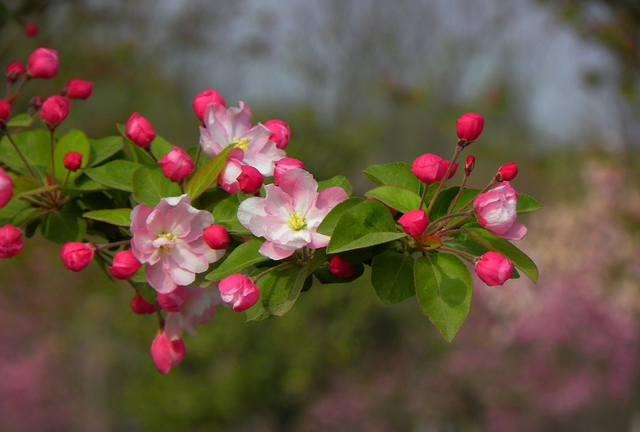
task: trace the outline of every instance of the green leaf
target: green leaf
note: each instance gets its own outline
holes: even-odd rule
[[[416,294],[414,283],[414,259],[407,253],[402,254],[391,251],[386,251],[374,257],[371,266],[371,283],[381,301],[387,305],[394,305],[402,302]]]
[[[92,179],[110,188],[127,191],[128,192],[133,192],[132,179],[133,173],[142,166],[138,163],[122,160],[115,160],[97,167],[84,169],[84,173]]]
[[[365,175],[376,184],[380,186],[384,185],[395,186],[410,190],[419,196],[421,193],[422,182],[410,171],[412,167],[404,163],[389,163],[391,164],[369,166],[364,172]]]
[[[12,135],[14,142],[34,172],[39,178],[44,180],[46,171],[49,170],[50,160],[50,150],[49,135],[47,131],[43,130],[33,130]],[[5,135],[0,141],[0,160],[14,170],[25,175],[30,175],[29,171],[11,143]]]
[[[240,245],[224,260],[220,266],[206,276],[206,280],[215,281],[221,280],[233,274],[240,274],[245,268],[262,262],[269,261],[269,258],[265,257],[259,253],[259,248],[262,246],[263,242],[256,240],[250,240]]]
[[[353,191],[352,187],[350,183],[347,178],[341,175],[338,175],[330,179],[318,182],[318,187],[317,191],[319,192],[330,187],[341,187],[346,192],[349,197]]]
[[[73,202],[65,205],[61,211],[50,214],[46,216],[43,222],[40,226],[40,230],[44,238],[58,244],[63,244],[69,242],[78,242],[82,241],[86,233],[86,220],[82,218],[82,210]]]
[[[19,114],[10,119],[6,124],[7,128],[11,129],[18,128],[26,128],[30,126],[33,122],[33,120],[29,114],[23,113],[24,114]]]
[[[42,185],[41,183],[32,177],[28,176],[19,176],[14,179],[13,190],[13,195],[18,196],[25,192],[40,188]]]
[[[147,302],[152,304],[156,303],[157,299],[157,292],[146,282],[146,278],[144,278],[145,283],[135,283],[136,290],[140,296],[144,298]],[[140,270],[144,274],[144,266],[142,266]]]
[[[157,166],[153,167],[143,166],[133,172],[132,180],[133,190],[133,196],[136,201],[150,208],[154,208],[160,201],[163,198],[180,196],[182,193],[178,185],[165,177],[161,167]]]
[[[157,135],[150,145],[150,151],[158,161],[173,149],[172,144],[167,141],[163,138]]]
[[[361,263],[353,264],[352,267],[353,275],[347,278],[340,278],[336,276],[330,271],[329,267],[328,262],[326,262],[321,266],[313,273],[317,279],[321,284],[326,284],[347,283],[351,282],[357,279],[363,275],[364,271],[364,265]]]
[[[223,226],[231,233],[244,233],[249,231],[245,227],[241,225],[237,218],[237,213],[240,202],[238,196],[235,194],[219,202],[215,207],[212,213],[214,218],[214,224],[218,224]]]
[[[68,185],[64,188],[60,188],[61,191],[70,196],[73,197],[88,193],[106,190],[109,188],[101,183],[99,183],[85,175],[83,175],[77,179],[74,184]]]
[[[291,308],[296,301],[301,291],[307,276],[308,267],[288,266],[283,268],[272,271],[257,281],[257,284],[260,290],[260,296],[261,302],[265,310],[269,315],[282,316]]]
[[[516,209],[517,213],[527,213],[535,211],[543,208],[543,206],[533,198],[528,195],[521,193],[517,200],[517,207]]]
[[[97,165],[111,157],[123,148],[124,144],[123,139],[118,136],[111,136],[97,140],[90,140],[91,150],[88,165],[92,167]]]
[[[256,321],[255,322],[266,320],[271,317],[264,307],[261,300],[259,300],[250,308],[245,311],[247,318],[246,322]]]
[[[381,201],[391,207],[403,213],[418,209],[420,205],[421,197],[410,190],[394,186],[382,186],[369,191],[364,196],[375,198]]]
[[[462,192],[458,201],[453,209],[449,209],[451,213],[456,213],[470,202],[474,200],[480,193],[482,191],[475,189],[466,189]],[[464,210],[469,210],[473,208],[471,204]]]
[[[470,307],[473,287],[472,280],[467,267],[460,259],[453,255],[438,253],[420,257],[415,261],[414,270],[414,278],[417,297],[421,310],[440,331],[446,340],[451,342],[466,318]]]
[[[7,224],[10,224],[19,213],[29,208],[29,204],[23,200],[21,200],[14,196],[4,207],[0,208],[0,227],[1,227]]]
[[[196,173],[187,184],[184,191],[193,199],[197,198],[199,196],[215,181],[225,165],[228,155],[233,148],[233,146],[227,146],[213,159],[206,164],[205,167]]]
[[[118,226],[129,227],[131,222],[130,217],[131,209],[127,208],[122,209],[102,210],[91,211],[85,212],[82,217],[104,222]]]
[[[365,200],[359,197],[352,197],[336,205],[325,217],[317,229],[317,232],[324,235],[331,236],[333,232],[338,221],[344,212],[353,207],[359,204]]]
[[[441,191],[436,199],[435,203],[433,205],[429,214],[429,219],[432,221],[436,220],[448,214],[449,208],[456,196],[460,188],[456,186]]]
[[[479,243],[491,251],[499,253],[512,262],[515,267],[526,275],[536,284],[538,275],[538,270],[536,265],[528,256],[507,240],[497,237],[489,233],[486,229],[473,227],[463,227],[462,230],[468,234]]]
[[[57,190],[59,186],[55,185],[51,185],[53,186],[42,186],[36,189],[29,190],[24,192],[17,196],[17,198],[27,197],[36,195],[40,195]]]
[[[68,171],[64,166],[63,161],[67,153],[73,151],[83,155],[80,169],[75,172],[69,172],[69,176],[68,181],[73,181],[82,174],[81,169],[88,167],[90,157],[91,145],[87,137],[83,132],[76,130],[72,130],[58,140],[54,152],[54,162],[56,179],[61,183],[64,181]]]
[[[444,242],[442,246],[458,251],[478,257],[479,257],[490,250],[485,247],[477,242],[467,234],[461,234],[456,237],[454,241],[448,241]],[[470,259],[464,256],[459,256],[463,259],[473,264],[473,260]]]
[[[334,230],[327,248],[327,253],[332,254],[339,253],[345,251],[367,247],[405,237],[406,233],[399,233],[395,223],[387,207],[375,200],[366,200],[344,212],[338,221]]]

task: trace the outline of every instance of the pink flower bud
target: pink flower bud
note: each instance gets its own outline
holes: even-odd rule
[[[0,167],[0,208],[2,208],[7,205],[7,204],[11,199],[13,195],[13,181],[11,177]]]
[[[152,314],[156,312],[156,309],[154,305],[148,302],[140,295],[136,295],[131,302],[131,308],[134,313],[139,315]]]
[[[340,278],[347,278],[353,275],[352,265],[341,256],[336,254],[329,262],[329,269],[331,273]]]
[[[7,259],[17,255],[21,252],[24,246],[20,230],[8,224],[1,228],[0,229],[0,259]]]
[[[264,178],[257,169],[251,166],[243,165],[241,168],[241,172],[237,179],[239,186],[241,191],[248,194],[253,194],[257,192],[263,184]]]
[[[51,96],[44,101],[40,113],[42,119],[49,127],[54,128],[58,126],[61,122],[65,120],[69,112],[70,106],[70,100],[64,96]]]
[[[34,78],[39,78],[48,79],[54,77],[58,71],[59,65],[58,52],[52,49],[42,48],[37,48],[30,56],[27,63],[27,68],[30,75]]]
[[[275,119],[267,121],[264,125],[266,127],[270,130],[271,134],[268,140],[275,142],[278,149],[284,150],[287,146],[289,142],[290,138],[290,129],[287,123],[280,120]]]
[[[222,301],[232,306],[232,309],[237,312],[241,312],[251,307],[258,301],[259,295],[258,287],[247,277],[239,274],[235,274],[223,279],[219,284],[219,288],[221,295]]]
[[[475,157],[471,155],[467,157],[465,164],[465,176],[468,177],[475,167]]]
[[[429,224],[429,220],[428,216],[426,212],[422,210],[413,210],[404,214],[398,221],[401,225],[403,229],[406,233],[412,237],[417,237],[423,234],[427,228]]]
[[[493,252],[486,252],[476,263],[475,270],[479,278],[488,286],[499,286],[504,284],[510,277],[513,271],[513,264],[503,256],[501,254]]]
[[[518,173],[518,169],[516,164],[512,162],[504,165],[499,169],[496,175],[495,180],[499,182],[505,181],[509,181],[516,177],[517,173]]]
[[[441,157],[431,154],[426,154],[415,159],[411,172],[424,183],[429,184],[442,180],[446,172],[446,168]]]
[[[455,163],[447,179],[451,179],[455,174],[457,170],[458,166],[458,163]],[[446,170],[449,168],[451,162],[447,160],[443,160],[441,163],[443,164],[445,172],[446,174]]]
[[[187,290],[185,286],[177,286],[174,290],[169,293],[165,294],[159,293],[157,295],[157,302],[159,307],[169,312],[177,312],[180,310],[180,306],[184,303],[187,297]]]
[[[211,249],[218,250],[227,250],[230,239],[227,230],[223,226],[219,225],[211,225],[205,229],[203,233],[203,237],[205,242]]]
[[[65,96],[72,99],[87,100],[92,93],[93,84],[94,83],[75,78],[69,81],[66,85],[63,92]]]
[[[93,244],[73,242],[64,244],[60,252],[60,256],[66,268],[75,272],[78,272],[88,266],[93,258],[95,251],[95,247]]]
[[[170,341],[166,338],[166,334],[161,329],[158,334],[152,342],[150,350],[153,362],[157,369],[162,374],[167,374],[171,368],[178,366],[184,357],[186,350],[184,343],[181,339]]]
[[[519,193],[511,187],[508,181],[506,181],[487,192],[479,194],[474,200],[473,207],[478,219],[479,224],[486,228],[488,232],[496,236],[509,240],[522,240],[528,229],[516,221],[517,215],[517,200]]]
[[[126,123],[125,132],[126,137],[132,141],[136,145],[144,148],[149,146],[156,136],[152,126],[145,118],[140,116],[136,111]]]
[[[10,115],[10,113],[11,105],[7,102],[3,100],[0,100],[0,123],[6,123]]]
[[[6,72],[7,79],[10,83],[14,83],[21,76],[27,71],[22,64],[18,61],[10,62],[7,67]]]
[[[36,36],[39,30],[37,24],[31,22],[29,23],[25,23],[24,26],[24,30],[27,37],[32,37]]]
[[[226,108],[226,104],[224,99],[214,90],[209,89],[202,92],[195,97],[193,101],[193,108],[196,115],[199,120],[203,122],[204,114],[205,110],[208,105],[213,103],[217,103],[221,105]]]
[[[305,170],[304,166],[302,162],[296,159],[290,158],[284,158],[275,162],[274,177],[274,183],[277,187],[284,173],[291,169],[300,169]]]
[[[131,250],[125,250],[114,254],[112,266],[108,268],[110,274],[117,279],[122,280],[127,280],[133,277],[142,265],[134,255]]]
[[[457,120],[457,134],[459,139],[463,140],[467,143],[470,143],[476,140],[482,132],[484,124],[484,120],[481,115],[473,113],[466,113]]]
[[[63,160],[64,167],[73,172],[76,172],[80,168],[83,156],[83,155],[77,152],[67,152]]]
[[[367,197],[367,200],[375,200],[382,203],[383,204],[388,208],[393,218],[395,218],[399,211],[389,206],[378,199],[376,198],[371,197]]]
[[[43,104],[43,100],[41,96],[34,96],[29,103],[29,107],[35,111],[36,111],[40,110]]]
[[[190,156],[182,149],[172,144],[172,150],[160,159],[158,163],[162,168],[163,173],[165,177],[174,182],[179,182],[184,180],[190,175],[194,168],[194,164]]]

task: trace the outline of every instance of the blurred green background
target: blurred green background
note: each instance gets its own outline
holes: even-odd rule
[[[640,431],[640,324],[640,193],[637,157],[640,132],[638,95],[640,8],[635,1],[429,0],[235,0],[8,0],[0,29],[1,67],[15,60],[23,62],[41,45],[59,51],[61,67],[55,79],[31,81],[12,111],[24,112],[31,96],[57,94],[71,77],[94,82],[91,99],[75,102],[60,132],[79,127],[92,138],[118,134],[115,128],[137,110],[153,124],[157,134],[184,148],[198,144],[199,130],[190,102],[202,89],[215,88],[232,107],[241,99],[252,108],[255,122],[278,118],[290,124],[292,136],[287,155],[301,159],[318,180],[346,174],[360,196],[372,186],[361,172],[367,165],[398,161],[409,163],[426,152],[449,158],[456,144],[455,121],[465,111],[485,116],[485,132],[466,152],[478,159],[469,186],[483,188],[501,164],[516,162],[521,172],[511,184],[545,204],[545,209],[521,219],[530,232],[518,245],[538,263],[542,277],[536,287],[521,278],[492,289],[476,282],[471,315],[452,344],[447,344],[411,299],[391,308],[381,304],[366,275],[354,284],[313,286],[285,317],[246,325],[244,316],[223,308],[195,337],[185,336],[187,354],[181,365],[166,376],[158,375],[148,352],[158,321],[130,312],[131,288],[125,283],[111,284],[93,265],[79,274],[66,271],[58,257],[59,247],[34,236],[18,257],[0,262],[0,430],[9,432],[66,431],[352,431],[356,432],[559,431]],[[28,39],[18,21],[38,23],[40,33]]]

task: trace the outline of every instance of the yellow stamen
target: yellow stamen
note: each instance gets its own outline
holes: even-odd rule
[[[163,233],[158,236],[158,238],[162,238],[167,239],[173,242],[175,242],[177,238],[177,237],[173,235],[170,233]],[[167,245],[163,245],[159,248],[166,250],[168,250],[169,246]]]
[[[247,138],[240,139],[240,140],[236,137],[234,137],[230,144],[234,146],[234,148],[239,148],[246,152],[248,149],[248,144],[251,140]]]
[[[306,229],[306,219],[302,216],[296,213],[294,213],[289,215],[289,217],[287,221],[287,225],[291,230],[295,231],[299,231],[305,229]]]

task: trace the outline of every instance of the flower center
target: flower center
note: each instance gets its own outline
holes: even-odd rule
[[[178,238],[170,233],[163,233],[158,236],[158,239],[162,238],[165,239],[170,240],[168,241],[175,242],[176,240]],[[166,245],[166,244],[165,245],[161,245],[160,248],[164,250],[168,250],[169,248],[174,246]]]
[[[287,221],[287,225],[290,229],[294,231],[298,231],[302,230],[306,228],[306,219],[302,216],[296,213],[294,213],[289,215],[289,217]]]
[[[248,144],[251,140],[247,138],[240,139],[240,140],[236,137],[234,137],[230,144],[234,146],[234,148],[239,148],[245,152],[248,150]]]

